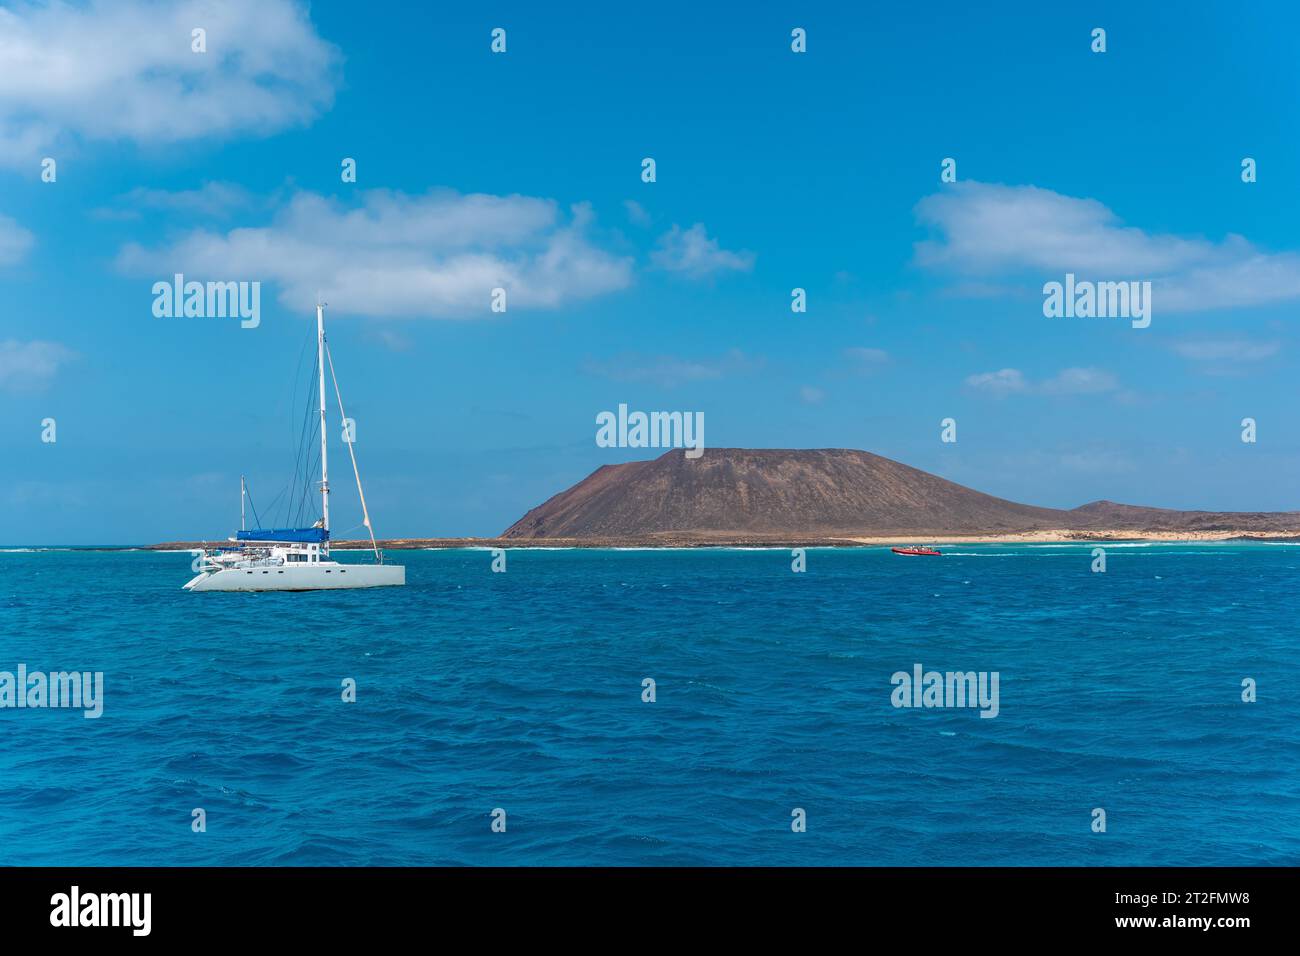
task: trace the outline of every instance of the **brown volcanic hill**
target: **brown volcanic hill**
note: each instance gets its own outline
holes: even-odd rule
[[[633,536],[665,533],[828,534],[877,534],[951,531],[1008,532],[1065,526],[1067,512],[1024,505],[996,498],[874,454],[846,449],[792,450],[710,449],[697,459],[687,459],[681,450],[670,451],[652,460],[602,467],[578,484],[531,511],[503,533],[503,537]]]
[[[1039,530],[1207,530],[1276,531],[1300,528],[1300,513],[1231,513],[1185,512],[1098,502],[1072,510],[1041,508],[994,497],[878,455],[847,449],[786,450],[709,448],[700,459],[687,459],[679,448],[654,459],[604,467],[530,511],[502,534],[502,538],[630,538],[659,535],[802,537],[1018,533]]]

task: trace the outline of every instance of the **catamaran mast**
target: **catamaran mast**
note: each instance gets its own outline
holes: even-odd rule
[[[354,449],[354,437],[350,432],[345,437],[345,443],[348,449],[356,481],[363,517],[363,525],[368,529],[377,563],[383,564],[383,556],[378,547],[373,527],[369,516]],[[346,427],[350,421],[346,415],[332,360],[330,350],[326,347],[325,355],[330,367],[331,377],[333,381],[340,411],[340,417]]]
[[[245,476],[241,475],[241,531],[246,530],[245,511],[245,501],[247,496],[246,487]]]
[[[329,529],[329,495],[327,460],[326,405],[325,376],[325,337],[323,319],[323,303],[318,302],[317,307],[319,387],[321,466],[322,527],[327,533]]]

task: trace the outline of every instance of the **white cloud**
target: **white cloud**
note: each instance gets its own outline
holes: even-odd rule
[[[631,260],[610,255],[592,244],[586,234],[592,218],[587,205],[576,205],[566,222],[553,200],[520,196],[466,195],[440,190],[417,196],[375,189],[362,194],[350,205],[312,193],[298,193],[276,212],[270,225],[219,232],[198,229],[166,249],[146,249],[130,243],[118,255],[118,267],[126,273],[163,279],[178,271],[201,281],[260,280],[278,283],[282,305],[298,311],[310,308],[318,292],[341,314],[466,318],[490,317],[491,289],[507,289],[507,309],[550,308],[624,288],[631,282]]]
[[[14,220],[0,214],[0,266],[11,265],[22,260],[34,243],[34,236]]]
[[[225,219],[235,212],[255,207],[259,201],[245,188],[236,184],[221,182],[207,182],[197,189],[173,191],[139,187],[120,197],[119,202],[124,209],[134,212],[142,208],[192,216],[205,216]]]
[[[1041,383],[1038,389],[1047,394],[1094,394],[1114,391],[1119,388],[1119,382],[1115,375],[1105,370],[1094,368],[1066,368],[1055,376]]]
[[[811,386],[803,386],[800,390],[800,398],[803,403],[811,405],[818,404],[824,401],[826,394],[822,389]]]
[[[115,199],[111,205],[91,209],[90,215],[97,219],[111,221],[138,221],[145,211],[156,211],[187,218],[229,219],[234,213],[270,208],[271,200],[256,196],[240,185],[226,182],[211,181],[191,190],[167,190],[144,187],[137,187]]]
[[[917,220],[940,234],[940,238],[917,243],[914,253],[920,265],[969,277],[1029,273],[1057,278],[1070,271],[1083,278],[1152,280],[1158,309],[1173,312],[1257,305],[1300,298],[1300,255],[1291,252],[1271,253],[1259,249],[1240,236],[1230,235],[1220,242],[1153,233],[1122,224],[1116,214],[1096,200],[1071,197],[1036,187],[964,182],[923,199],[916,207]]]
[[[632,353],[624,354],[604,362],[587,362],[584,367],[589,374],[621,382],[647,382],[669,388],[685,383],[722,379],[728,375],[752,372],[762,367],[764,361],[749,356],[738,349],[732,349],[716,360],[697,360],[665,355],[648,357]]]
[[[1261,360],[1272,356],[1280,350],[1279,342],[1259,342],[1242,339],[1233,340],[1196,340],[1177,343],[1172,348],[1179,355],[1192,361],[1229,361],[1236,362]]]
[[[1118,379],[1111,373],[1098,368],[1073,367],[1064,369],[1051,378],[1037,382],[1029,381],[1019,369],[1009,368],[969,376],[965,380],[966,386],[1000,397],[1021,393],[1033,393],[1050,395],[1097,394],[1119,390],[1120,386]]]
[[[689,230],[683,230],[677,225],[660,237],[657,248],[651,255],[651,261],[662,269],[699,279],[721,271],[748,271],[753,267],[754,255],[748,252],[733,252],[721,248],[717,239],[709,238],[703,223],[695,223]]]
[[[76,357],[75,353],[58,343],[38,340],[25,342],[11,339],[0,341],[0,389],[15,391],[39,389],[47,385],[57,373],[61,366]]]
[[[627,199],[623,204],[630,222],[638,226],[647,226],[651,223],[652,218],[642,205],[635,200]]]
[[[967,386],[999,395],[1003,395],[1026,390],[1028,385],[1019,369],[1005,368],[997,371],[982,373],[969,376],[965,381]]]
[[[305,6],[291,0],[237,0],[166,3],[149,0],[98,0],[76,5],[57,1],[46,4],[22,3],[0,10],[0,155],[20,164],[67,145],[70,137],[155,144],[245,133],[264,134],[307,123],[331,105],[337,80],[339,52],[316,33]],[[198,26],[206,30],[207,53],[191,50],[191,31]]]

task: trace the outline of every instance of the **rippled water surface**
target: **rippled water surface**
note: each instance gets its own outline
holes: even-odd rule
[[[5,550],[0,555],[0,671],[102,670],[105,713],[96,721],[69,710],[0,709],[0,864],[1271,864],[1300,862],[1299,546],[1230,544],[1109,547],[1107,573],[1091,573],[1090,546],[957,546],[940,558],[903,558],[883,549],[809,550],[806,573],[792,573],[789,551],[510,551],[506,574],[492,573],[487,551],[394,552],[410,583],[402,589],[294,594],[187,594],[179,589],[190,576],[188,554]],[[982,720],[974,709],[894,709],[890,675],[919,663],[927,669],[999,672],[1000,715]],[[1242,703],[1242,679],[1258,681],[1258,703]],[[1108,832],[1091,833],[1092,808],[1105,808]],[[191,832],[191,810],[207,811],[207,833]],[[791,832],[792,809],[807,811],[807,833]],[[490,831],[492,809],[506,810],[507,832]],[[357,702],[340,700],[343,679],[356,679]],[[645,677],[656,680],[656,702],[641,701]]]

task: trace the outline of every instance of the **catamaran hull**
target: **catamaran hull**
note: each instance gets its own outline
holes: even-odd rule
[[[310,566],[258,568],[248,569],[232,568],[203,572],[184,585],[184,589],[190,591],[297,591],[405,586],[405,570],[403,566],[385,564],[381,565],[347,564],[330,567]]]

